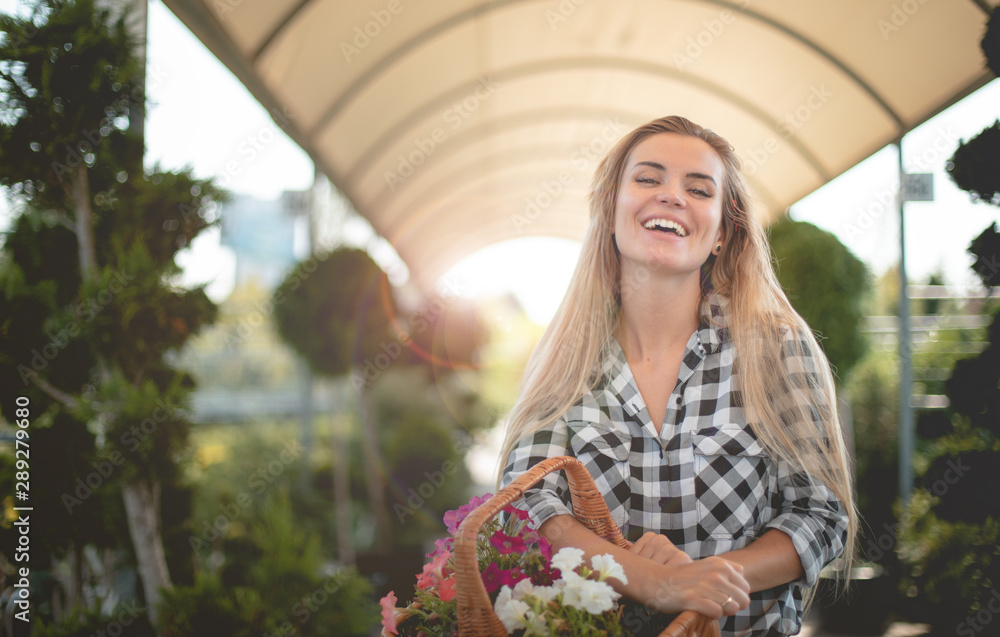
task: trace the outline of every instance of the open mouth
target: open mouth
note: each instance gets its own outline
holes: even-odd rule
[[[643,227],[647,229],[668,233],[673,233],[680,237],[686,237],[688,233],[680,224],[674,221],[665,219],[651,219],[643,224]]]

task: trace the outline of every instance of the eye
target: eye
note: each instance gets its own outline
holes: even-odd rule
[[[654,178],[647,176],[637,176],[635,179],[636,182],[647,184],[654,184],[658,182]]]
[[[698,188],[693,188],[689,191],[699,196],[707,198],[711,197],[710,193],[704,189]]]

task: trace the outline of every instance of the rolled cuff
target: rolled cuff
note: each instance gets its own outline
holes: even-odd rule
[[[785,533],[792,539],[793,545],[799,556],[803,571],[803,575],[797,582],[806,587],[813,587],[817,583],[820,570],[842,553],[846,539],[846,529],[837,528],[838,533],[812,518],[806,518],[794,513],[785,513],[775,518],[766,525],[766,529],[777,529]]]
[[[552,517],[558,515],[573,515],[572,508],[568,505],[556,494],[548,490],[533,490],[525,493],[524,502],[530,518],[536,528],[540,528],[542,524]]]

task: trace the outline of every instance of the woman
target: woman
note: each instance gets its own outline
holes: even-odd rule
[[[776,279],[763,227],[750,210],[749,196],[733,148],[720,136],[676,115],[656,120],[623,137],[598,167],[591,196],[591,222],[568,293],[528,363],[517,402],[511,414],[501,457],[507,462],[500,481],[505,485],[546,457],[574,455],[589,469],[613,516],[633,545],[628,551],[606,543],[573,519],[564,475],[551,475],[525,496],[525,508],[556,548],[575,545],[588,555],[609,552],[624,566],[629,581],[618,592],[646,607],[667,613],[690,609],[721,619],[722,635],[790,635],[799,631],[804,603],[822,568],[853,543],[856,525],[850,478],[829,364],[807,325],[791,306]]]

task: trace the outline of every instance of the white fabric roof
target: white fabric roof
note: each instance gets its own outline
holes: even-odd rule
[[[638,125],[661,115],[680,114],[717,131],[735,144],[763,210],[774,215],[989,80],[979,46],[990,6],[985,0],[848,0],[837,1],[749,0],[164,0],[166,5],[240,78],[314,161],[382,235],[391,242],[419,280],[428,285],[460,258],[503,239],[534,235],[581,239],[588,218],[586,195],[595,164],[614,140]]]

